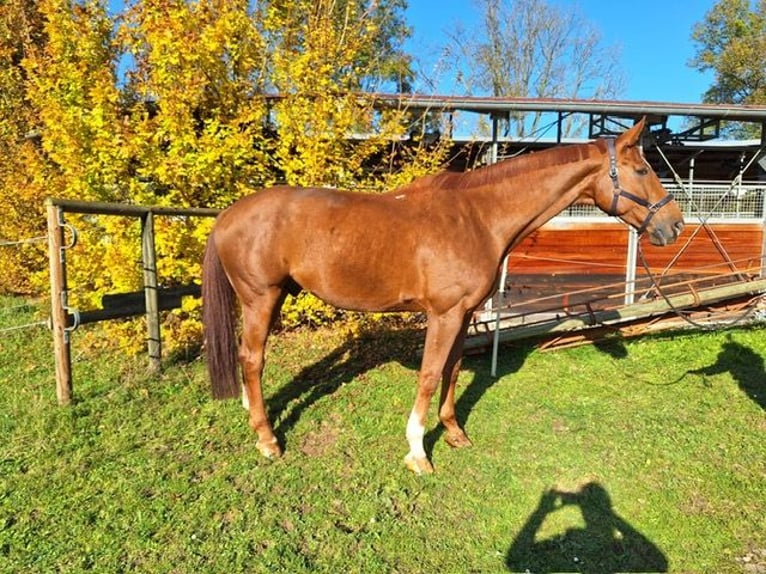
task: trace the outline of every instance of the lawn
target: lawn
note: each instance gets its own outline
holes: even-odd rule
[[[458,389],[458,414],[475,446],[455,451],[442,440],[433,405],[426,444],[437,472],[419,478],[404,469],[404,429],[413,398],[422,333],[414,329],[381,329],[353,335],[343,325],[331,330],[294,332],[272,338],[267,360],[266,401],[286,455],[272,463],[259,456],[238,401],[211,401],[203,361],[167,361],[162,375],[147,376],[144,360],[89,350],[80,331],[74,334],[74,404],[64,409],[56,405],[50,336],[42,327],[3,332],[0,344],[0,572],[526,572],[766,572],[766,330],[763,326],[716,332],[686,332],[542,353],[531,341],[501,348],[498,379],[491,378],[487,354],[466,358]],[[0,328],[39,320],[34,305],[18,307],[18,299],[0,299]]]

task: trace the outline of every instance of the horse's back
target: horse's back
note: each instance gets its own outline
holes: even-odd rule
[[[239,200],[219,215],[215,231],[218,241],[226,242],[229,237],[240,240],[247,236],[271,237],[283,243],[303,243],[306,247],[309,240],[319,241],[324,237],[331,236],[338,240],[362,240],[366,237],[377,239],[376,230],[391,236],[392,225],[398,222],[405,224],[411,217],[386,194],[359,193],[327,188],[312,188],[280,186],[267,188],[249,195]]]

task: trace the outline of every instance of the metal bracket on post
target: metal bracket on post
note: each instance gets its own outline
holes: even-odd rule
[[[59,226],[61,230],[62,243],[59,249],[60,253],[59,259],[63,269],[66,269],[66,251],[75,247],[78,240],[78,236],[76,228],[64,220],[64,211],[59,208]],[[64,338],[69,345],[71,333],[79,327],[80,323],[80,315],[79,310],[69,305],[68,298],[68,287],[65,283],[60,293],[61,299],[61,305],[65,312],[66,322],[64,329]],[[69,231],[71,238],[68,244],[63,244],[64,234],[64,230]],[[71,315],[73,319],[71,325],[69,325],[69,316]]]

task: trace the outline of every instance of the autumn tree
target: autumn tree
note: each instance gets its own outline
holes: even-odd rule
[[[225,207],[241,196],[276,182],[379,190],[435,169],[445,157],[446,145],[430,148],[410,146],[411,162],[395,173],[382,173],[371,165],[413,131],[407,110],[380,110],[362,90],[383,87],[405,90],[412,77],[408,57],[400,47],[408,31],[402,17],[405,0],[196,0],[146,0],[129,4],[115,17],[108,12],[106,0],[43,0],[33,3],[9,0],[12,8],[0,11],[0,25],[20,32],[0,38],[3,96],[0,100],[0,147],[14,151],[14,173],[6,175],[7,165],[0,169],[0,206],[13,205],[20,186],[23,191],[17,203],[28,211],[13,217],[11,226],[29,222],[42,227],[44,196],[156,205]],[[68,265],[71,304],[81,309],[97,308],[104,293],[132,291],[141,287],[139,224],[130,218],[68,216],[76,225],[80,239]],[[155,219],[158,270],[164,287],[199,281],[199,263],[211,222],[178,217]],[[169,346],[199,342],[198,299],[187,298],[183,308],[167,315]],[[108,326],[123,339],[141,345],[141,327],[131,322]],[[23,290],[45,293],[45,266],[41,258]],[[38,27],[18,26],[20,6]],[[8,263],[7,252],[0,252],[0,264]],[[291,318],[302,321],[301,308]]]
[[[604,46],[598,29],[583,17],[576,7],[562,8],[545,0],[474,0],[481,14],[481,24],[477,30],[458,30],[452,36],[464,83],[468,91],[498,97],[511,97],[608,99],[616,97],[622,89],[623,79],[619,67],[619,49],[613,46]],[[542,115],[517,113],[511,116],[507,126],[508,133],[521,137],[537,131]],[[572,135],[582,126],[571,117],[565,124],[565,135]]]
[[[266,115],[266,106],[262,96],[266,83],[266,47],[256,22],[251,17],[246,0],[187,2],[183,0],[147,0],[133,5],[123,14],[119,35],[132,64],[127,72],[125,92],[133,137],[131,153],[135,177],[129,182],[133,187],[132,196],[144,203],[183,206],[225,206],[251,189],[271,182],[271,164],[263,143],[262,130]]]
[[[374,86],[393,85],[403,89],[402,82],[410,76],[409,61],[395,46],[398,36],[406,31],[397,23],[400,1],[336,0],[282,0],[268,3],[262,18],[264,33],[272,50],[270,81],[278,99],[274,100],[270,118],[279,136],[275,139],[274,158],[284,182],[295,185],[372,189],[389,188],[435,169],[446,157],[446,144],[430,151],[418,146],[404,172],[381,174],[370,166],[371,158],[383,158],[394,143],[408,136],[412,128],[407,110],[381,110],[376,108],[374,98],[361,90]],[[332,312],[313,298],[304,296],[297,303],[317,320]]]
[[[116,123],[116,90],[111,76],[108,19],[95,1],[75,5],[55,0],[43,0],[39,2],[11,2],[3,6],[4,20],[17,35],[6,36],[16,44],[12,51],[2,54],[3,79],[10,83],[5,94],[13,94],[12,117],[5,115],[1,120],[3,145],[17,153],[10,153],[12,178],[4,180],[3,199],[6,204],[19,203],[20,209],[11,211],[5,222],[23,237],[44,230],[43,201],[47,195],[96,199],[113,190],[119,162],[113,161],[116,148],[111,131]],[[29,268],[14,277],[27,279],[26,289],[44,284],[44,266],[29,261]]]
[[[383,112],[374,108],[373,98],[364,91],[387,85],[406,89],[412,75],[408,56],[393,47],[408,33],[398,14],[402,1],[373,2],[360,0],[283,0],[269,3],[263,18],[265,34],[273,50],[271,80],[274,92],[281,96],[273,108],[273,121],[278,133],[275,152],[279,167],[288,183],[304,185],[331,185],[341,187],[354,187],[365,180],[365,165],[367,160],[407,132],[407,115],[395,111]]]
[[[12,243],[28,240],[43,235],[43,227],[38,217],[39,209],[35,205],[34,183],[27,173],[27,167],[35,160],[35,146],[33,142],[34,115],[29,108],[25,99],[25,85],[26,75],[22,64],[29,46],[43,44],[42,22],[37,12],[30,3],[19,0],[9,0],[0,5],[0,158],[0,190],[8,190],[3,196],[3,215],[0,219],[0,241]],[[44,256],[43,243],[0,247],[0,259],[4,272],[0,277],[0,292],[28,292],[33,289],[27,269],[41,269]]]

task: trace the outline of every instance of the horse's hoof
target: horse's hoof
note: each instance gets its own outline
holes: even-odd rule
[[[461,431],[459,432],[446,433],[444,439],[447,444],[454,448],[463,448],[472,446],[471,440],[466,436],[464,432]]]
[[[404,457],[404,462],[407,468],[418,475],[433,473],[433,467],[426,457],[417,458],[410,453]]]
[[[267,442],[257,441],[256,446],[261,454],[268,459],[273,459],[281,457],[282,451],[278,443],[276,437],[273,441]]]

